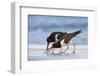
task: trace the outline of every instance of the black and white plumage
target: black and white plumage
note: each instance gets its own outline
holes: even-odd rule
[[[74,32],[65,34],[57,41],[53,44],[51,48],[49,48],[47,53],[51,50],[57,48],[62,48],[62,46],[67,45],[67,48],[66,50],[68,50],[69,48],[68,44],[69,46],[70,42],[70,41],[80,33],[81,33],[81,30]],[[73,54],[74,52],[75,54],[75,44],[73,42],[74,48]],[[60,54],[62,51],[61,49]],[[64,52],[65,52],[65,51],[64,50]]]
[[[66,34],[68,33],[62,32],[52,32],[47,39],[47,47],[45,51],[46,54],[48,51],[49,45],[50,43],[54,43],[58,41],[59,41],[60,38]]]

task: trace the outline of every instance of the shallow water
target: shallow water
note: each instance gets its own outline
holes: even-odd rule
[[[73,54],[66,54],[64,55],[60,54],[62,55],[57,54],[53,55],[46,55],[42,56],[44,55],[38,56],[29,56],[29,61],[31,61],[36,60],[34,61],[39,60],[56,60],[69,59],[84,59],[88,58],[88,53],[77,53]]]
[[[60,55],[59,51],[60,53],[60,49],[58,50],[57,48],[54,52],[55,54],[50,53],[53,51],[50,51],[48,55],[44,54],[44,52],[45,48],[31,48],[33,47],[29,48],[29,52],[28,55],[29,53],[28,58],[29,61],[44,60],[56,60],[69,59],[82,59],[86,58],[84,59],[88,58],[88,51],[87,47],[84,47],[80,46],[82,47],[78,47],[74,50],[76,50],[74,55],[74,53],[73,52],[72,54],[73,50],[71,47],[70,49],[65,52],[67,53],[61,53]]]

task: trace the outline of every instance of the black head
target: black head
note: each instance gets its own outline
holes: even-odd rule
[[[49,42],[53,42],[54,41],[53,38],[49,37],[47,39],[48,44]]]

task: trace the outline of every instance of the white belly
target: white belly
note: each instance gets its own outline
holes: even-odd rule
[[[73,44],[75,39],[73,37],[69,42],[68,44],[72,44]],[[62,47],[63,46],[68,45],[65,43],[64,42],[64,38],[61,42]]]
[[[75,38],[72,38],[69,42],[69,44],[73,44],[75,40]]]
[[[63,46],[67,45],[64,43],[64,38],[61,42],[61,45]]]

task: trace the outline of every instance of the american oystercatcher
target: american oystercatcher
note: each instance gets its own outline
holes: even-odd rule
[[[68,33],[60,32],[52,32],[47,39],[47,47],[44,53],[47,53],[48,51],[49,45],[50,43],[54,43],[58,41],[60,41],[58,40],[66,34]]]
[[[72,41],[71,40],[77,36],[77,35],[81,33],[81,30],[71,33],[64,34],[59,40],[53,43],[52,47],[49,48],[47,52],[47,55],[49,51],[56,48],[61,48],[60,54],[61,52],[62,54],[62,46],[66,46],[67,44],[67,48],[64,52],[68,50],[69,49],[68,45],[71,44],[73,44],[74,46],[73,54],[74,53],[75,53],[75,44],[70,42]]]

